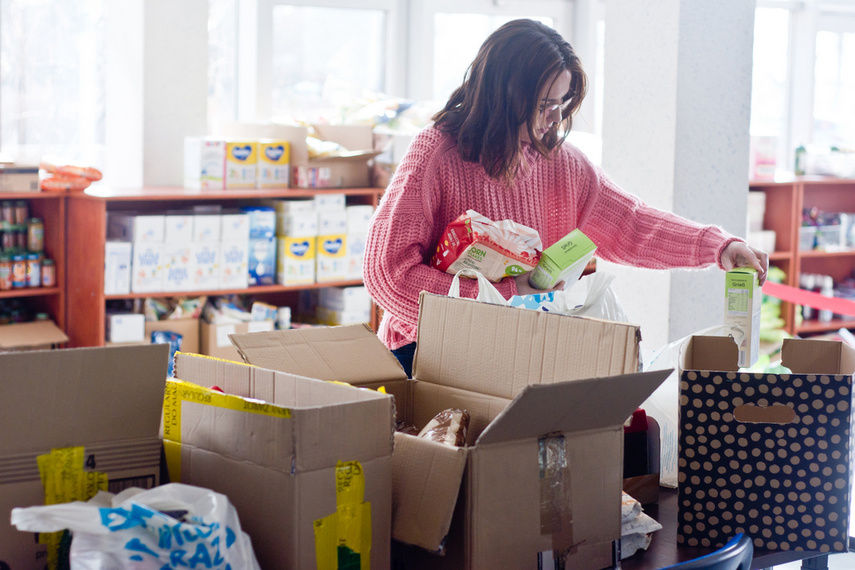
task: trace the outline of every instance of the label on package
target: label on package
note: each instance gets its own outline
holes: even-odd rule
[[[537,265],[529,276],[529,284],[539,289],[551,289],[561,281],[572,283],[580,278],[587,264],[593,256],[596,250],[596,245],[583,233],[579,229],[575,229],[563,238],[542,252],[540,259]]]

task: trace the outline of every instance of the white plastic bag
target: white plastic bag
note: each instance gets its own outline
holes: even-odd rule
[[[660,440],[660,485],[673,488],[677,488],[678,466],[678,434],[679,396],[680,392],[678,371],[682,349],[692,336],[732,336],[738,346],[744,336],[744,331],[737,325],[719,325],[704,329],[661,347],[644,358],[643,367],[644,372],[673,368],[674,370],[640,407],[659,424]]]
[[[630,322],[621,304],[611,286],[615,276],[611,274],[600,272],[595,272],[584,276],[564,289],[564,301],[567,313],[579,316],[586,316],[616,322]]]
[[[117,568],[139,570],[158,570],[175,567],[260,570],[248,536],[241,529],[237,514],[226,496],[203,488],[177,483],[171,483],[148,490],[130,488],[117,495],[100,492],[88,502],[77,501],[69,503],[12,509],[10,522],[22,531],[39,532],[56,532],[66,529],[73,531],[69,558],[71,570],[111,570]]]
[[[448,297],[460,298],[460,288],[459,281],[461,276],[467,276],[477,278],[479,287],[476,299],[478,301],[493,304],[508,305],[508,301],[503,296],[488,279],[476,270],[466,268],[458,271],[454,276],[449,290]]]

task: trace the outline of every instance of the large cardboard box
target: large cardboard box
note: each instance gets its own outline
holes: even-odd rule
[[[202,486],[226,494],[238,511],[243,529],[250,535],[257,558],[263,568],[292,569],[344,567],[321,562],[324,555],[343,553],[345,545],[358,560],[354,567],[383,569],[390,567],[391,463],[394,404],[390,397],[379,392],[315,380],[238,363],[180,353],[176,357],[176,376],[183,381],[169,381],[164,402],[164,445],[171,480]],[[207,389],[216,385],[226,393]]]
[[[46,492],[42,484],[37,458],[58,449],[83,447],[83,461],[72,470],[107,474],[109,491],[116,492],[131,486],[150,488],[160,483],[161,442],[158,434],[166,376],[168,347],[164,345],[135,346],[73,349],[0,354],[0,375],[3,393],[0,399],[0,505],[0,567],[15,570],[28,570],[45,566],[46,547],[35,540],[33,533],[20,532],[9,524],[11,508],[44,504]]]
[[[553,552],[560,552],[568,567],[607,567],[613,563],[614,543],[620,536],[623,423],[670,372],[639,374],[638,328],[633,325],[516,309],[423,293],[420,300],[419,336],[413,379],[408,381],[397,362],[366,325],[360,325],[230,336],[246,362],[302,375],[375,388],[381,385],[396,398],[397,420],[423,427],[435,414],[449,407],[466,408],[471,416],[466,448],[455,448],[396,432],[393,459],[393,539],[420,547],[411,553],[424,559],[413,564],[447,568],[533,567],[552,563]],[[541,473],[545,467],[554,486],[542,486]],[[447,552],[446,557],[427,554],[425,550]]]
[[[64,343],[69,340],[67,336],[53,321],[46,320],[23,323],[0,325],[0,352],[30,350],[45,350]]]
[[[678,543],[718,547],[739,531],[752,537],[755,547],[770,550],[844,552],[848,549],[852,484],[853,437],[852,376],[855,371],[855,350],[841,342],[785,338],[782,348],[782,362],[793,374],[738,373],[738,347],[730,337],[694,336],[685,347],[681,365]]]
[[[199,321],[199,339],[198,352],[205,355],[232,361],[241,361],[240,355],[229,339],[229,335],[251,332],[268,331],[273,330],[275,326],[274,321],[253,321],[241,323],[229,323],[213,324]],[[182,348],[182,352],[190,352],[192,351]]]

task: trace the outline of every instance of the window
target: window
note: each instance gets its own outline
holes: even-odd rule
[[[816,36],[816,59],[814,83],[813,126],[813,144],[829,147],[855,147],[855,78],[855,21],[850,17],[850,30],[820,30]]]
[[[103,0],[81,0],[74,2],[57,2],[45,0],[1,0],[0,5],[0,152],[19,163],[37,163],[43,157],[55,156],[60,159],[101,166],[104,158],[105,112],[105,45]]]

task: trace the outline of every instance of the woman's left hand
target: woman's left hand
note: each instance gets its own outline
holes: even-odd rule
[[[768,267],[768,254],[741,241],[733,241],[723,250],[721,258],[721,263],[726,271],[740,267],[752,267],[757,270],[759,278],[759,283],[761,286],[766,282]]]

